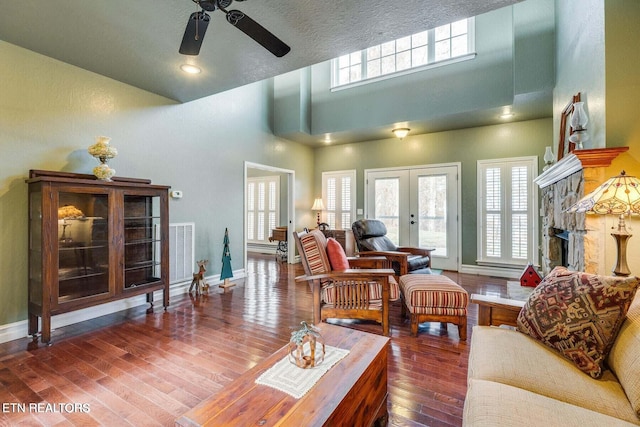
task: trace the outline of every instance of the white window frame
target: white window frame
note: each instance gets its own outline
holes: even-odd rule
[[[246,206],[247,228],[247,243],[263,243],[270,244],[269,239],[273,227],[277,226],[280,222],[280,176],[247,177],[247,202]],[[259,205],[259,194],[258,189],[260,184],[265,184],[265,194],[264,205],[261,209]],[[261,212],[264,216],[263,235],[259,237],[259,216]],[[275,193],[273,199],[270,196],[268,188],[271,183],[275,183]],[[274,214],[273,224],[269,225],[269,216],[270,212]],[[253,238],[250,238],[250,226],[254,231]],[[251,224],[251,212],[253,212],[253,224]],[[254,186],[254,192],[250,191],[252,183]]]
[[[338,58],[332,59],[331,68],[331,91],[339,90],[374,82],[411,73],[475,58],[475,17],[467,18],[467,49],[466,53],[440,60],[436,60],[436,29],[454,24],[458,21],[408,36],[411,38],[426,31],[428,41],[426,45],[427,49],[427,59],[425,63],[414,65],[413,60],[411,66],[404,69],[392,72],[378,74],[372,77],[367,75],[368,64],[367,53],[368,49],[379,47],[388,43],[395,43],[405,38],[405,37],[344,55]],[[349,62],[352,66],[360,65],[359,70],[353,70],[360,73],[360,78],[341,84],[339,76],[340,72],[340,59],[350,57]],[[412,58],[415,50],[426,46],[422,44],[418,46],[412,46],[408,51],[412,53]],[[393,56],[397,59],[398,54],[407,50],[398,51],[396,46],[393,54],[384,56]],[[450,37],[441,40],[450,40],[456,37]]]
[[[538,156],[533,156],[524,157],[484,160],[477,160],[477,192],[478,196],[477,205],[477,264],[501,267],[524,267],[529,263],[538,264],[538,219],[536,215],[538,211],[538,186],[532,181],[537,177],[538,165]],[[512,215],[517,212],[522,213],[526,211],[516,211],[512,209],[511,173],[513,167],[523,166],[527,168],[526,174],[528,201],[526,212],[528,225],[527,230],[527,254],[526,259],[512,256]],[[501,235],[500,246],[501,251],[499,256],[489,256],[486,251],[485,231],[487,227],[486,220],[487,211],[486,207],[487,191],[485,180],[486,171],[491,168],[496,168],[500,170],[500,207],[497,211],[500,215],[500,231]]]
[[[356,219],[356,170],[345,170],[343,171],[338,171],[322,172],[322,196],[325,209],[322,213],[321,218],[321,222],[325,222],[329,224],[331,229],[351,229],[351,225]],[[349,200],[346,200],[347,209],[345,209],[345,195],[343,191],[342,181],[346,178],[350,179],[350,191]],[[335,195],[335,200],[331,201],[331,195],[329,189],[329,180],[334,179],[337,181]],[[343,214],[349,214],[350,219],[348,224],[343,224]]]

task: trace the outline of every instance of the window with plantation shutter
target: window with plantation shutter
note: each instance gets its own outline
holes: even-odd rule
[[[279,222],[279,216],[280,176],[267,176],[263,177],[247,177],[247,241],[251,243],[269,243],[269,239],[271,232]]]
[[[537,191],[533,181],[537,174],[537,157],[484,160],[478,161],[477,169],[478,179],[478,264],[486,264],[520,266],[537,262],[537,238],[538,222],[535,216],[537,209]]]
[[[327,223],[331,229],[350,229],[352,223],[355,219],[355,185],[356,173],[354,169],[349,171],[322,172],[323,194],[323,198],[325,206],[325,211],[321,214],[322,221]]]

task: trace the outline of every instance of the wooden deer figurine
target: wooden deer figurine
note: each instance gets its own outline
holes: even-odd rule
[[[208,260],[200,260],[196,262],[200,270],[198,272],[193,274],[193,279],[191,285],[189,289],[189,293],[193,292],[197,295],[203,294],[208,291],[209,287],[208,283],[205,282],[204,275],[206,271],[206,265],[208,262]]]

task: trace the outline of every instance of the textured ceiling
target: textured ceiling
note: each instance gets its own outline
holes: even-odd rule
[[[181,102],[186,102],[324,61],[337,56],[442,24],[510,5],[521,0],[408,0],[393,3],[379,0],[350,0],[338,2],[326,2],[315,0],[250,0],[234,3],[228,8],[241,10],[291,46],[291,53],[278,59],[240,31],[227,23],[221,11],[210,12],[211,19],[199,57],[190,57],[179,54],[178,49],[189,15],[197,9],[191,0],[32,0],[28,1],[0,0],[0,39],[76,66]],[[184,63],[192,63],[202,68],[203,72],[195,78],[180,71],[179,66]]]

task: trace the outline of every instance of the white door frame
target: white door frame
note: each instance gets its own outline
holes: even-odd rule
[[[247,161],[244,161],[244,188],[243,213],[244,223],[243,230],[244,252],[244,265],[246,269],[248,255],[247,246],[248,245],[246,232],[247,228],[247,185],[248,169],[258,169],[271,172],[287,174],[287,217],[288,215],[287,244],[288,248],[287,255],[287,262],[291,264],[295,263],[295,245],[293,244],[293,235],[295,220],[295,211],[294,207],[295,195],[295,171]]]
[[[368,174],[378,172],[407,171],[417,169],[425,169],[445,167],[455,167],[457,171],[456,187],[457,193],[457,201],[456,199],[457,209],[456,216],[457,250],[455,254],[457,271],[460,271],[462,259],[462,245],[461,216],[461,169],[461,162],[453,162],[451,163],[446,163],[400,167],[395,167],[368,169],[364,169],[364,184],[365,182],[364,195],[365,218],[369,218],[368,184]]]

